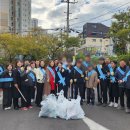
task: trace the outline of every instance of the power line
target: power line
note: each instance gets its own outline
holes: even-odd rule
[[[95,20],[96,19],[109,14],[112,13],[113,13],[113,11],[118,9],[129,4],[130,2],[128,2],[118,7],[116,7],[116,8],[109,11],[105,13],[98,16],[92,18],[88,20],[87,21]],[[71,26],[85,22],[86,22],[86,20],[79,22],[69,25]]]

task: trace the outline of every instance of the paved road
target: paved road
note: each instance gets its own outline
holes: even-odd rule
[[[83,107],[88,118],[84,119],[87,121],[87,125],[83,120],[69,120],[69,121],[58,119],[40,118],[38,118],[38,114],[40,109],[34,107],[33,109],[26,111],[16,111],[12,110],[8,111],[2,111],[4,110],[0,109],[0,130],[109,130],[130,130],[130,115],[125,114],[125,112],[124,111],[120,111],[113,108],[110,108],[106,107],[106,108],[94,106],[88,106],[84,105]],[[100,126],[104,126],[105,127],[100,127]]]

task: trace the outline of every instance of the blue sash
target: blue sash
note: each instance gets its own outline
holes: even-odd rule
[[[65,77],[64,79],[59,71],[57,73],[60,80],[58,82],[64,86],[66,85],[65,81]]]
[[[33,80],[34,83],[35,81],[35,75],[31,72],[30,71],[29,75]]]
[[[123,81],[127,82],[128,76],[130,76],[130,71],[128,71],[128,72],[124,78],[123,77]]]
[[[100,77],[99,75],[100,79],[101,79],[105,80],[106,78],[105,73],[104,75],[101,69],[100,65],[97,65],[98,73],[99,71]]]
[[[67,68],[66,64],[64,64],[61,66],[65,69],[67,69]]]
[[[48,66],[47,69],[48,67],[48,69],[51,73],[55,80],[55,74],[52,68]]]
[[[79,74],[83,75],[83,73],[81,69],[79,69],[76,65],[74,68]]]
[[[116,78],[115,77],[111,75],[110,78],[110,80],[113,82],[111,83],[115,83],[116,82]],[[109,64],[108,67],[109,67],[110,73],[114,73],[112,66]]]
[[[69,72],[70,73],[71,73],[71,69],[67,68]]]
[[[13,80],[13,78],[0,78],[0,82],[12,82]]]
[[[125,75],[125,72],[119,67],[117,68],[119,72],[123,75]]]
[[[40,67],[40,70],[45,77],[46,71],[42,68]]]
[[[89,74],[87,76],[89,77],[93,75],[93,74],[97,71],[93,70],[87,73]]]
[[[84,61],[83,64],[86,68],[87,68],[89,64],[88,63]]]
[[[4,72],[3,68],[0,66],[0,75]]]
[[[55,70],[58,71],[58,67],[59,66],[55,67]]]

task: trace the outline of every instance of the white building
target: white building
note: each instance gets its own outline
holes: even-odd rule
[[[31,26],[31,0],[0,0],[0,22],[1,20],[0,25],[0,32],[8,32],[17,34],[26,35],[27,35],[30,30]]]
[[[110,28],[100,23],[86,23],[83,27],[83,40],[84,38],[83,42],[84,41],[81,47],[77,49],[78,52],[82,52],[86,53],[87,51],[91,52],[95,54],[97,53],[101,54],[105,54],[112,55],[113,53],[113,43],[111,39],[112,38],[110,38],[107,36],[109,29]]]

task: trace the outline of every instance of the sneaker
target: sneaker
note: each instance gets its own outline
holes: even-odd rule
[[[116,109],[120,110],[124,110],[124,107],[122,106],[118,106],[118,108]]]
[[[12,108],[10,107],[6,107],[8,108],[4,108],[4,110],[10,110]]]
[[[31,103],[35,102],[34,101],[34,99],[31,99]]]
[[[100,102],[99,102],[95,105],[100,106],[103,104]]]
[[[127,112],[125,113],[130,113],[130,109],[128,108],[127,107],[125,111]]]
[[[103,103],[102,106],[105,107],[107,106],[107,103]]]
[[[21,107],[21,110],[26,111],[29,109],[27,107],[23,107],[22,109]]]
[[[111,107],[115,106],[114,105],[113,101],[112,103],[111,101],[109,105],[107,106]]]
[[[27,108],[31,109],[34,107],[30,106]]]
[[[118,108],[118,103],[114,103],[114,108]]]

